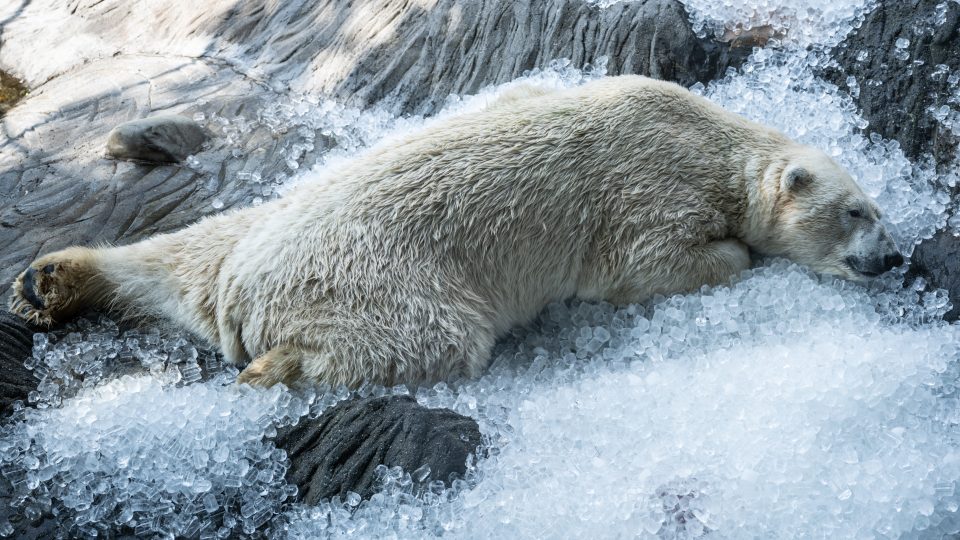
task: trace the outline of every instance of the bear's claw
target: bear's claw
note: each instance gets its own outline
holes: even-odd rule
[[[38,269],[36,263],[23,271],[13,283],[10,310],[17,315],[38,326],[49,327],[55,323],[71,304],[71,300],[74,295],[70,289],[65,271],[56,264],[45,264]]]
[[[23,298],[32,305],[36,310],[44,310],[44,305],[42,301],[37,295],[35,291],[35,278],[36,270],[32,268],[28,268],[23,275],[21,289],[21,293]],[[45,270],[51,265],[49,265],[43,269]]]

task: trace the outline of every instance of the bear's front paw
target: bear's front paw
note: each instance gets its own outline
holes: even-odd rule
[[[49,327],[58,322],[62,322],[79,308],[85,290],[88,273],[80,270],[82,262],[62,257],[56,253],[38,259],[17,277],[13,284],[10,310],[17,315],[38,326]]]

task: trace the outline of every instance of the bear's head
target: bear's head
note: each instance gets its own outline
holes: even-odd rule
[[[794,147],[763,171],[759,193],[760,207],[751,209],[759,212],[750,238],[744,239],[754,249],[767,255],[783,256],[821,272],[859,281],[879,275],[903,264],[904,260],[882,222],[879,209],[847,172],[821,151],[807,147]]]

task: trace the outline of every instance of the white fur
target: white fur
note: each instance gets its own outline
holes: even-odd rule
[[[481,373],[495,340],[512,326],[529,322],[548,302],[572,297],[627,303],[725,281],[749,266],[748,245],[766,253],[787,255],[817,266],[821,240],[790,224],[800,210],[812,212],[841,195],[871,204],[853,181],[823,153],[793,143],[781,134],[730,113],[676,85],[636,76],[621,76],[553,92],[519,88],[485,110],[435,123],[425,130],[375,148],[326,175],[325,181],[303,184],[271,203],[206,219],[182,231],[128,246],[93,251],[92,260],[120,305],[153,311],[193,330],[220,347],[230,361],[243,363],[272,351],[257,369],[286,373],[259,381],[268,384],[294,376],[355,386],[364,380],[386,384],[426,382]],[[784,192],[782,175],[797,162],[816,176],[807,191]],[[819,269],[843,273],[839,264]]]

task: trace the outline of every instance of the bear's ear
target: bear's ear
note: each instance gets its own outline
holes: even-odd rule
[[[813,175],[808,171],[800,166],[786,169],[782,175],[781,186],[783,192],[788,192],[795,191],[806,186],[813,182]]]

